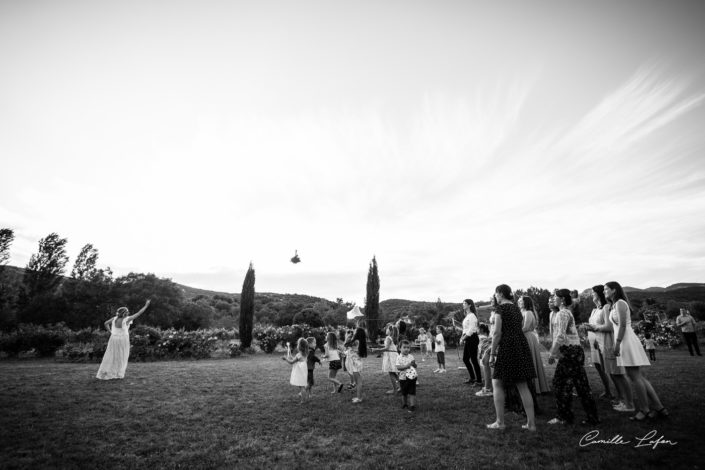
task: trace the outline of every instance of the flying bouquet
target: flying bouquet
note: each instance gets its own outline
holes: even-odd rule
[[[295,255],[290,259],[291,263],[296,264],[300,262],[301,261],[298,255],[297,250],[295,250]]]

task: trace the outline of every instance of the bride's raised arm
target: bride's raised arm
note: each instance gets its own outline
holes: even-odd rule
[[[152,301],[148,299],[145,303],[144,307],[139,310],[138,312],[133,315],[127,317],[126,320],[130,322],[134,321],[134,320],[147,310],[151,302]]]

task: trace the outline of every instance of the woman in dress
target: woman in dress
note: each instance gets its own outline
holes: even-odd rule
[[[661,402],[652,385],[641,372],[640,367],[651,366],[648,358],[638,338],[631,327],[631,308],[626,295],[622,287],[619,283],[613,281],[605,283],[604,288],[605,297],[612,302],[610,318],[614,325],[614,332],[615,338],[614,353],[618,366],[623,366],[632,383],[639,407],[637,413],[629,419],[637,421],[642,421],[648,418],[664,417],[668,416],[668,412]]]
[[[536,330],[538,323],[538,316],[536,313],[532,299],[528,296],[522,296],[518,301],[518,307],[520,308],[523,318],[523,325],[522,330],[528,342],[537,377],[533,380],[536,393],[548,393],[550,390],[546,377],[541,356],[542,347],[539,342],[538,334]]]
[[[494,367],[493,377],[494,401],[497,421],[486,426],[490,429],[504,429],[505,388],[516,385],[527,417],[527,423],[521,428],[536,431],[533,399],[528,384],[536,375],[531,357],[531,352],[527,340],[522,331],[523,318],[517,306],[512,303],[512,293],[510,287],[504,284],[497,287],[494,294],[498,303],[495,315],[495,325],[490,356],[490,366]]]
[[[104,325],[111,333],[106,350],[96,377],[101,380],[118,379],[124,378],[129,356],[130,348],[130,343],[128,330],[133,321],[143,313],[144,313],[150,304],[150,300],[147,300],[143,308],[139,310],[136,314],[130,316],[127,307],[120,307],[117,311],[117,315],[104,323]]]
[[[587,416],[581,423],[594,425],[599,423],[596,404],[592,397],[589,382],[584,367],[585,358],[578,334],[573,314],[570,308],[572,302],[570,291],[566,289],[558,289],[554,295],[554,303],[560,310],[551,317],[551,329],[552,343],[548,363],[553,365],[558,359],[553,380],[553,387],[556,399],[557,411],[558,416],[550,420],[547,424],[572,424],[574,417],[572,409],[572,390],[574,386]]]
[[[596,302],[596,295],[593,287],[593,300],[595,307],[592,311],[588,320],[588,324],[584,326],[587,330],[587,336],[590,348],[590,359],[602,382],[605,391],[599,396],[602,398],[613,399],[610,389],[609,381],[607,377],[604,350],[604,333],[600,334],[599,340],[595,328],[603,323],[603,308],[604,304],[600,304],[598,298]]]
[[[592,286],[592,298],[595,305],[600,314],[596,315],[595,310],[591,315],[591,320],[587,326],[588,330],[594,332],[597,347],[601,353],[601,357],[605,373],[610,375],[617,392],[617,401],[613,407],[616,411],[625,412],[635,412],[631,383],[626,377],[624,367],[618,366],[614,352],[614,326],[610,318],[611,305],[605,298],[603,285]]]

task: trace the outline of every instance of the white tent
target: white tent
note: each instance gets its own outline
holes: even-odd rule
[[[352,320],[356,318],[364,316],[364,313],[360,310],[359,306],[355,306],[351,310],[347,312],[347,319]]]

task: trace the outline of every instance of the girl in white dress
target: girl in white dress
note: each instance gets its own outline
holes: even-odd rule
[[[668,416],[668,412],[661,402],[652,385],[640,371],[640,367],[651,366],[648,358],[638,338],[631,327],[631,310],[627,297],[619,283],[615,282],[609,282],[604,285],[605,297],[613,303],[610,313],[610,319],[614,325],[615,344],[614,349],[617,365],[625,367],[627,375],[631,379],[638,403],[639,408],[636,414],[629,419],[636,421],[642,421],[648,418],[664,417]]]
[[[128,330],[133,321],[143,313],[149,306],[151,300],[147,300],[143,308],[138,311],[135,315],[129,316],[129,310],[125,307],[120,307],[117,311],[117,315],[104,323],[104,325],[111,333],[109,341],[96,377],[98,379],[104,380],[124,378],[125,373],[128,362],[130,349],[130,343]]]
[[[392,384],[393,388],[385,393],[389,395],[396,393],[400,389],[398,373],[396,364],[398,352],[396,344],[396,339],[398,336],[398,331],[396,327],[392,325],[389,325],[386,330],[386,336],[384,344],[384,348],[375,350],[378,352],[382,352],[382,371],[389,374],[390,380]]]
[[[309,346],[305,338],[301,337],[297,343],[297,354],[292,358],[289,354],[281,359],[292,365],[290,380],[290,384],[294,386],[300,387],[299,398],[300,396],[300,403],[304,402],[306,394],[304,392],[308,384],[307,375],[308,377],[307,358],[309,350]]]

